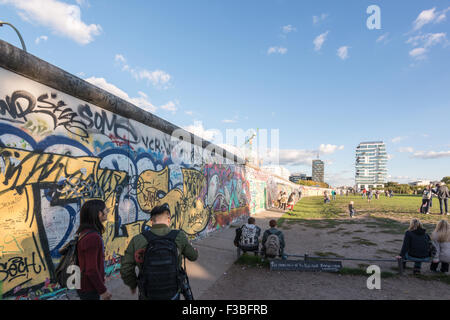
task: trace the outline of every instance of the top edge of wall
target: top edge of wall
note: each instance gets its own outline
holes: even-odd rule
[[[175,130],[181,130],[180,133],[186,136],[190,136],[191,140],[200,147],[214,149],[215,153],[236,163],[244,164],[245,162],[234,154],[179,127],[114,95],[43,60],[12,45],[6,41],[0,40],[0,67],[8,70],[40,83],[80,99],[121,116],[131,119],[161,131],[171,136]]]

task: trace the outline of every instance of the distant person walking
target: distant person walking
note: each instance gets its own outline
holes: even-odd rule
[[[287,203],[288,201],[288,197],[286,192],[283,192],[281,199],[282,208],[280,209],[285,210],[286,210]]]
[[[332,200],[336,200],[336,191],[334,190],[331,191],[332,199]]]
[[[330,199],[327,191],[325,191],[324,194],[324,202],[325,204],[330,202]]]
[[[277,202],[277,206],[280,210],[282,206],[281,200],[282,200],[283,191],[280,191],[278,195]]]
[[[370,188],[367,193],[367,197],[368,203],[370,203],[373,197],[373,192]]]
[[[449,271],[450,257],[450,227],[449,223],[445,220],[441,220],[436,226],[434,231],[431,236],[432,241],[435,248],[436,248],[436,251],[429,269],[433,272],[437,272],[437,268],[440,262],[441,264],[440,271],[444,273]]]
[[[292,192],[289,197],[287,203],[288,209],[292,211],[295,203],[295,196],[294,192]]]
[[[367,190],[364,188],[362,191],[362,198],[363,200],[366,196]]]
[[[353,218],[355,213],[354,204],[353,200],[352,202],[351,200],[348,206],[349,210],[349,214],[351,218]]]
[[[376,190],[375,193],[375,199],[378,200],[380,195],[380,191],[378,190]]]
[[[438,197],[440,205],[440,211],[441,215],[444,215],[444,204],[445,206],[445,214],[448,215],[449,215],[448,208],[448,198],[450,198],[450,193],[448,188],[445,183],[440,183],[439,182],[437,191],[436,193]]]

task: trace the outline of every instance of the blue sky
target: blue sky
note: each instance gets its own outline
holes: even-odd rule
[[[280,129],[280,163],[293,172],[311,173],[310,162],[319,151],[326,163],[325,178],[334,185],[353,184],[355,148],[362,141],[383,140],[389,153],[388,172],[392,181],[407,182],[419,179],[439,179],[450,174],[450,140],[448,134],[450,111],[450,3],[442,0],[410,1],[378,1],[350,0],[346,1],[230,0],[157,1],[69,0],[0,0],[0,20],[11,22],[20,30],[30,53],[88,81],[104,88],[177,125],[208,136],[209,130],[244,129]],[[367,7],[375,4],[381,8],[381,29],[368,30],[366,22],[370,15],[366,13]],[[20,47],[19,39],[10,28],[4,27],[0,29],[0,38]]]

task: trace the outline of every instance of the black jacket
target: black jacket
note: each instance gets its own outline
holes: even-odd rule
[[[403,245],[400,254],[404,259],[407,252],[409,256],[419,258],[426,258],[430,256],[429,249],[429,244],[430,238],[426,233],[426,229],[419,228],[413,231],[406,231],[404,238]]]
[[[439,198],[441,199],[450,198],[450,193],[448,187],[446,185],[442,185],[437,189],[436,193],[438,197]]]

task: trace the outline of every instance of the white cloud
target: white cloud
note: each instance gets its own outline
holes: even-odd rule
[[[343,150],[344,148],[344,146],[342,145],[340,146],[328,144],[321,144],[319,148],[319,152],[322,154],[331,154],[339,150]]]
[[[411,44],[414,46],[418,46],[420,45],[426,48],[427,48],[431,47],[440,43],[446,43],[448,42],[446,38],[446,33],[430,33],[426,34],[423,34],[412,37],[411,37],[405,42]]]
[[[236,120],[229,119],[225,119],[221,121],[224,123],[236,123]]]
[[[433,21],[436,17],[436,16],[435,12],[436,8],[432,8],[432,9],[422,11],[419,15],[414,22],[414,30],[417,30],[423,27],[424,25],[429,23]]]
[[[285,34],[286,32],[286,34],[297,30],[296,28],[291,25],[286,25],[288,26],[283,26],[282,29]]]
[[[123,55],[119,54],[116,54],[115,56],[115,60],[122,63],[126,63],[126,60]]]
[[[411,147],[399,147],[397,151],[401,153],[413,153],[414,151],[415,150]]]
[[[0,0],[0,4],[8,4],[12,5],[19,10],[18,13],[25,21],[37,23],[50,29],[55,34],[72,39],[81,45],[85,45],[93,41],[95,36],[99,35],[102,30],[101,25],[93,24],[88,25],[81,20],[81,12],[80,7],[76,5],[72,5],[56,0]]]
[[[143,92],[139,92],[139,97],[132,98],[125,92],[112,84],[108,83],[104,78],[91,77],[84,80],[115,95],[118,97],[123,99],[147,111],[154,112],[158,109],[148,100],[148,96]]]
[[[417,151],[419,152],[415,152],[412,156],[412,158],[428,159],[432,159],[445,158],[450,157],[450,151],[442,151],[438,152],[432,151]]]
[[[90,4],[88,0],[76,0],[76,3],[80,6],[85,6],[90,7]]]
[[[312,160],[317,159],[317,154],[329,155],[334,153],[339,150],[343,150],[344,146],[342,145],[340,146],[328,144],[321,144],[318,150],[287,149],[270,150],[271,157],[274,157],[274,153],[278,152],[279,165],[288,165],[295,166],[300,165],[307,166],[311,166]],[[330,160],[325,160],[329,164],[334,163]]]
[[[37,38],[36,37],[35,43],[38,44],[42,41],[46,41],[48,40],[48,36],[43,35],[41,36]]]
[[[348,55],[348,51],[349,47],[347,46],[344,46],[340,47],[337,51],[337,53],[338,57],[342,59],[343,60],[347,59],[349,57]]]
[[[396,143],[400,142],[401,141],[406,139],[408,137],[401,136],[400,136],[393,138],[391,141],[391,142]]]
[[[172,102],[174,101],[170,101],[164,105],[163,105],[159,108],[172,112],[172,114],[175,114],[177,110],[178,101]]]
[[[146,80],[150,83],[157,88],[162,89],[166,89],[170,86],[171,75],[162,70],[158,70],[150,71],[146,69],[142,69],[138,68],[139,69],[132,68],[126,63],[127,61],[125,57],[121,54],[115,54],[115,61],[122,65],[122,71],[128,72],[137,80]]]
[[[439,23],[445,20],[446,18],[446,14],[450,9],[450,7],[447,8],[441,11],[436,11],[436,7],[434,7],[434,8],[422,11],[413,23],[414,27],[413,28],[414,31],[420,30],[424,25],[431,23]]]
[[[320,51],[322,46],[326,40],[327,36],[329,32],[329,31],[326,32],[321,34],[315,38],[313,42],[315,47],[315,51]]]
[[[282,165],[293,165],[291,166],[298,165],[311,166],[312,162],[317,156],[317,152],[313,150],[304,150],[284,149],[280,149],[279,152],[279,164]]]
[[[324,13],[319,16],[313,16],[313,24],[315,25],[322,21],[324,21],[328,16],[329,15]]]
[[[150,82],[155,86],[157,87],[159,86],[163,86],[169,83],[171,76],[167,73],[165,71],[161,70],[150,71],[145,69],[142,69],[136,72],[132,72],[133,76],[138,80],[141,80],[146,79]]]
[[[193,111],[185,111],[185,114],[192,116],[193,115]]]
[[[382,42],[387,43],[387,39],[389,35],[389,31],[388,33],[386,33],[378,37],[376,41],[377,43]]]
[[[287,53],[287,48],[282,47],[278,47],[274,46],[276,47],[270,47],[267,52],[267,54],[280,53],[278,54],[285,55],[283,54]]]
[[[200,121],[194,121],[193,125],[186,126],[182,128],[192,133],[205,140],[212,142],[216,139],[218,139],[219,141],[217,142],[224,142],[222,141],[224,140],[220,141],[222,139],[222,134],[219,130],[215,129],[208,129],[210,130],[205,129],[202,122]]]
[[[417,60],[422,60],[426,58],[426,55],[427,49],[423,48],[415,48],[409,52],[409,55]]]

